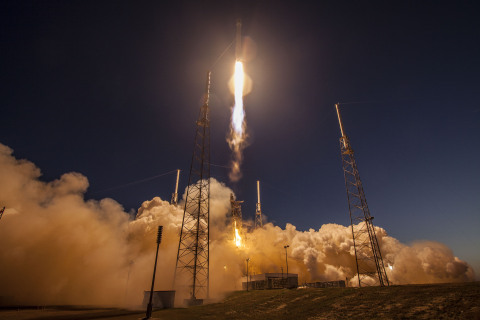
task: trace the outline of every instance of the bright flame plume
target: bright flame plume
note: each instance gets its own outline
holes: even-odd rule
[[[236,224],[236,220],[235,223],[235,237],[234,241],[236,246],[239,247],[241,246],[241,241],[242,239],[239,233],[239,229],[238,231]]]
[[[242,61],[237,60],[235,64],[234,81],[234,91],[235,103],[233,107],[230,128],[230,133],[227,140],[233,153],[232,156],[231,171],[229,174],[230,181],[238,181],[241,177],[240,166],[243,158],[242,153],[245,146],[246,137],[245,128],[246,130],[245,113],[243,102],[245,79],[245,75]]]
[[[243,91],[245,78],[244,74],[243,65],[241,61],[236,61],[235,68],[234,80],[235,86],[235,104],[233,109],[232,118],[232,126],[235,132],[237,138],[241,140],[243,137],[244,117],[245,115],[243,103]]]

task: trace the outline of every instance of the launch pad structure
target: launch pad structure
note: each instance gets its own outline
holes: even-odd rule
[[[264,227],[263,226],[262,213],[261,209],[260,194],[260,182],[261,181],[257,180],[257,200],[258,200],[256,204],[255,224],[255,229]]]
[[[183,285],[186,281],[191,298],[184,300],[189,305],[198,305],[203,303],[203,299],[209,299],[209,235],[210,205],[210,127],[209,112],[210,72],[208,72],[207,77],[205,100],[201,108],[197,124],[185,202],[183,219],[180,234],[173,284]]]
[[[372,285],[368,279],[374,279],[377,285],[384,286],[389,286],[389,282],[387,277],[383,260],[376,235],[374,226],[372,222],[373,218],[370,214],[353,151],[349,140],[344,131],[343,124],[339,108],[339,104],[335,104],[342,137],[340,139],[341,156],[344,174],[349,210],[356,262],[359,287]]]
[[[232,192],[230,196],[231,209],[232,229],[233,229],[234,241],[238,247],[239,243],[240,239],[241,241],[240,234],[242,233],[243,223],[242,217],[241,204],[245,201],[237,201],[234,196]]]

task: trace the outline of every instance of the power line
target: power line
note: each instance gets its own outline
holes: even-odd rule
[[[142,179],[131,182],[124,184],[105,189],[98,191],[97,191],[92,194],[96,194],[109,191],[115,190],[126,187],[138,184],[159,178],[163,176],[177,172],[177,170],[173,170],[168,172],[156,175]]]

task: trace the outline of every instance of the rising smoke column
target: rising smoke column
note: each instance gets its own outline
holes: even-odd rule
[[[245,113],[243,101],[245,78],[245,74],[243,68],[243,63],[238,59],[235,64],[234,79],[234,94],[235,102],[232,111],[230,130],[227,141],[232,152],[231,170],[229,174],[230,180],[234,182],[239,180],[242,177],[240,168],[243,158],[243,150],[246,146],[246,128]]]
[[[157,197],[143,203],[138,211],[136,220],[132,221],[120,205],[112,199],[84,200],[84,194],[88,186],[88,179],[79,173],[66,173],[56,180],[49,182],[40,181],[41,172],[32,162],[15,159],[10,148],[0,144],[0,206],[7,206],[0,225],[0,304],[46,305],[51,304],[138,306],[142,300],[144,290],[150,289],[157,225],[164,225],[164,236],[159,252],[155,290],[171,290],[172,278],[174,272],[179,233],[183,215],[182,204],[175,206]],[[224,292],[241,289],[240,279],[245,273],[245,259],[250,258],[250,273],[279,272],[285,261],[284,244],[290,244],[288,260],[290,272],[299,274],[300,282],[349,279],[351,284],[355,284],[355,257],[350,227],[327,223],[317,230],[298,231],[292,223],[283,228],[269,223],[247,234],[244,245],[237,247],[231,240],[231,227],[228,222],[231,189],[211,178],[210,219],[210,265],[211,297],[220,298]],[[469,264],[457,258],[446,245],[436,242],[422,242],[406,245],[387,235],[384,229],[376,227],[376,232],[386,266],[389,279],[395,284],[455,282],[474,280],[474,273]]]

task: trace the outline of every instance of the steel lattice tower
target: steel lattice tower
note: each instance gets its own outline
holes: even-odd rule
[[[362,184],[361,182],[352,147],[348,138],[344,133],[343,126],[338,104],[335,104],[342,136],[340,139],[340,146],[349,210],[356,262],[359,286],[366,285],[370,285],[367,280],[369,278],[375,279],[377,284],[381,286],[388,286],[389,284],[384,265],[374,226],[372,222],[373,218],[370,214]]]
[[[190,304],[199,304],[203,302],[200,298],[209,298],[209,241],[210,177],[210,131],[209,110],[210,72],[208,72],[207,79],[206,92],[204,104],[201,108],[196,130],[193,153],[191,163],[182,224],[180,235],[177,257],[174,279],[174,285],[176,280],[181,279],[188,279],[187,284],[190,290]]]
[[[257,197],[258,201],[256,204],[255,224],[255,229],[258,228],[262,228],[263,226],[262,216],[260,198],[260,181],[257,180]]]

